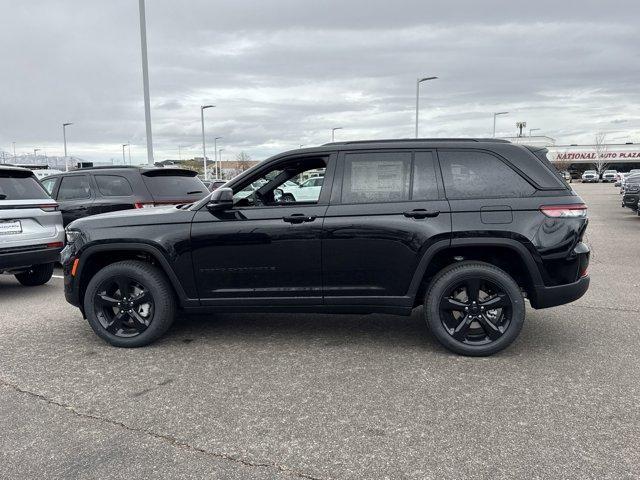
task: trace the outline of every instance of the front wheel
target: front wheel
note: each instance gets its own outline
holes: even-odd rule
[[[434,278],[425,298],[425,310],[426,320],[430,329],[442,345],[456,353],[469,356],[488,356],[504,349],[516,339],[523,326],[525,315],[524,298],[517,283],[504,271],[494,266],[479,262],[461,262],[443,270]]]
[[[96,334],[111,344],[118,347],[139,347],[152,343],[166,332],[174,321],[176,302],[173,290],[164,273],[153,265],[139,261],[122,261],[106,266],[92,277],[87,287],[84,298],[84,306],[88,322]]]
[[[43,285],[49,281],[53,275],[54,267],[54,263],[48,263],[50,264],[35,265],[31,267],[26,271],[15,275],[15,278],[24,286],[39,286]]]

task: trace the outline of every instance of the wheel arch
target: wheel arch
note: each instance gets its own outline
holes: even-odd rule
[[[470,238],[466,239],[453,239],[451,243],[443,241],[432,245],[424,254],[413,277],[408,293],[413,300],[413,307],[420,305],[427,290],[435,275],[444,268],[463,260],[472,260],[484,262],[497,266],[513,277],[529,298],[535,295],[535,287],[543,284],[540,271],[532,255],[525,245],[516,240],[504,238]]]
[[[81,253],[77,273],[80,303],[83,304],[82,300],[88,284],[92,277],[102,268],[110,264],[125,260],[135,260],[144,261],[158,267],[167,277],[181,306],[198,306],[197,300],[189,299],[182,285],[166,257],[158,247],[149,244],[131,243],[111,243],[107,244],[95,245],[89,247]]]

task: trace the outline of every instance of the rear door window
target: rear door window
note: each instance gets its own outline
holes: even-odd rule
[[[383,202],[404,201],[409,200],[412,152],[372,152],[370,153],[346,153],[344,159],[344,177],[342,191],[342,203],[376,203]]]
[[[91,190],[88,176],[84,175],[72,175],[63,177],[61,181],[58,193],[58,200],[67,200],[86,199],[91,198]]]
[[[131,196],[133,193],[131,186],[126,178],[118,175],[95,175],[95,178],[98,189],[103,196]]]
[[[22,171],[0,170],[0,200],[17,200],[46,199],[50,197],[35,177],[30,171]]]
[[[447,197],[453,199],[495,198],[506,197],[521,197],[530,196],[535,192],[535,188],[514,170],[494,155],[485,152],[469,150],[462,151],[440,150],[438,152]]]

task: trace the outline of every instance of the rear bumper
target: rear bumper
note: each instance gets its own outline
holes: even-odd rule
[[[548,286],[534,286],[534,294],[530,299],[531,306],[536,309],[548,308],[572,302],[582,297],[588,289],[590,282],[590,278],[588,275],[581,278],[577,281],[571,284],[547,287]]]
[[[30,249],[6,251],[0,251],[0,270],[16,270],[25,267],[29,267],[33,265],[38,265],[52,263],[60,261],[60,256],[61,248],[42,248],[38,249]]]

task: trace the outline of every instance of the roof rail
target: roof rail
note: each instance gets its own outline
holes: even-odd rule
[[[91,170],[112,169],[137,169],[144,168],[143,166],[137,165],[136,166],[132,165],[113,165],[109,166],[97,166],[83,167],[74,169],[74,171],[81,170]],[[161,168],[163,167],[159,167],[157,168]]]
[[[480,142],[503,143],[512,143],[507,140],[494,138],[403,138],[399,139],[384,139],[376,140],[378,139],[350,141],[332,142],[324,144],[325,146],[330,145],[344,145],[370,143],[405,143],[428,142]]]

